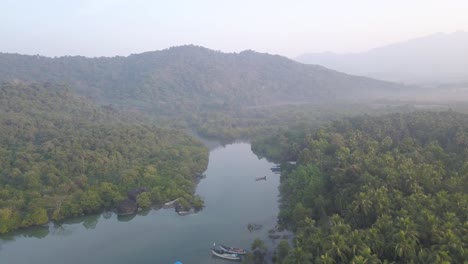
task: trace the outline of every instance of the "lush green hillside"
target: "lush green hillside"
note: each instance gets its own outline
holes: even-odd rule
[[[407,112],[414,111],[415,107],[412,105],[405,104],[376,108],[368,104],[350,103],[340,103],[338,104],[306,104],[276,105],[268,107],[255,107],[226,111],[205,111],[188,115],[189,125],[195,128],[200,135],[226,140],[227,142],[238,139],[254,139],[268,135],[279,130],[296,130],[304,128],[317,127],[334,120],[338,120],[346,117],[369,113],[376,115],[386,114],[396,112]]]
[[[468,259],[468,147],[468,115],[448,111],[439,113],[419,112],[408,114],[393,114],[380,117],[365,116],[347,119],[314,131],[289,131],[270,139],[257,142],[254,147],[256,151],[269,155],[274,155],[277,159],[298,161],[295,165],[284,165],[281,177],[281,202],[279,220],[280,225],[296,231],[295,247],[287,253],[282,253],[279,263],[462,263]]]
[[[297,102],[327,103],[343,100],[359,100],[386,96],[400,92],[405,88],[395,84],[359,77],[347,75],[318,66],[301,64],[283,57],[247,51],[239,53],[223,53],[196,46],[182,46],[165,50],[132,55],[127,57],[101,58],[69,57],[49,58],[41,56],[30,56],[14,54],[0,54],[0,80],[20,80],[46,82],[64,82],[77,92],[103,102],[152,112],[159,115],[163,114],[188,113],[204,109],[219,110],[234,106],[247,106]]]
[[[146,125],[133,115],[119,113],[111,107],[99,107],[85,99],[76,97],[66,88],[47,85],[26,84],[19,82],[13,84],[3,83],[0,87],[0,234],[17,228],[46,223],[51,219],[58,220],[73,216],[98,212],[105,208],[109,209],[126,197],[127,191],[137,187],[147,187],[149,191],[140,202],[142,207],[149,206],[149,200],[157,204],[182,196],[188,202],[194,200],[193,193],[196,180],[196,174],[204,171],[207,165],[208,153],[206,148],[183,133],[172,130],[161,129]]]

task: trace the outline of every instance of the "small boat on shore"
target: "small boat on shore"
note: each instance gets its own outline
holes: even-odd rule
[[[223,245],[218,246],[223,250],[229,253],[241,255],[243,255],[247,254],[247,252],[246,250],[241,248],[230,247]]]
[[[175,206],[177,202],[180,198],[178,198],[172,201],[167,202],[164,204],[164,208],[171,208]]]
[[[229,260],[241,260],[241,258],[239,254],[232,253],[228,253],[227,251],[221,249],[211,248],[212,254],[220,258],[226,259]]]

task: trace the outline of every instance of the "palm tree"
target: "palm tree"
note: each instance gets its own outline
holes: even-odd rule
[[[303,247],[296,246],[288,255],[284,261],[283,260],[283,264],[299,264],[297,263],[304,264],[311,264],[312,262],[312,254],[311,254],[306,251],[301,248]]]
[[[419,242],[418,238],[418,234],[415,228],[414,222],[408,217],[399,217],[398,220],[398,226],[400,227],[400,231],[396,234],[394,238],[395,244],[395,256],[407,260],[415,258],[417,249],[417,246]]]
[[[328,253],[326,253],[320,256],[321,263],[326,264],[335,264],[336,262],[333,257],[329,256]]]

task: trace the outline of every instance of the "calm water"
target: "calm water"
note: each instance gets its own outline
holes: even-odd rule
[[[81,218],[62,225],[60,228],[52,226],[32,229],[0,238],[0,264],[12,263],[16,264],[27,263],[84,263],[88,264],[95,263],[173,263],[178,260],[185,264],[194,263],[228,263],[230,262],[212,257],[209,249],[215,242],[240,247],[249,248],[252,241],[257,237],[263,238],[268,243],[273,243],[268,237],[268,231],[276,225],[279,176],[274,174],[269,169],[274,165],[263,159],[259,160],[250,150],[250,144],[236,143],[222,148],[218,148],[211,151],[206,177],[198,184],[197,193],[204,197],[206,207],[199,213],[186,216],[179,216],[171,209],[151,210],[145,215],[138,215],[132,218],[120,219],[114,214],[106,214]],[[248,223],[262,224],[263,228],[257,231],[249,232],[247,228]],[[267,176],[267,180],[255,182],[255,177]]]

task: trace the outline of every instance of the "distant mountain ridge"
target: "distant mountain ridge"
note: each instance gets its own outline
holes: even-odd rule
[[[127,57],[97,58],[90,58],[75,56],[52,58],[47,57],[0,53],[0,81],[8,81],[15,80],[65,83],[77,92],[105,103],[120,104],[140,108],[150,108],[159,112],[194,111],[208,107],[212,109],[217,107],[236,106],[252,106],[283,102],[302,102],[323,103],[341,100],[358,100],[371,99],[391,95],[406,88],[397,84],[344,74],[315,65],[305,65],[280,56],[247,51],[236,53],[224,53],[197,46],[189,45],[170,48],[165,50],[131,55]]]
[[[411,83],[440,82],[438,83],[459,82],[468,82],[468,33],[459,31],[452,34],[438,33],[370,50],[366,52],[345,54],[336,54],[331,52],[319,53],[308,53],[298,56],[296,60],[303,63],[312,64],[318,64],[328,68],[347,73],[381,79],[391,81]]]

